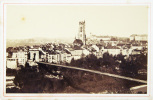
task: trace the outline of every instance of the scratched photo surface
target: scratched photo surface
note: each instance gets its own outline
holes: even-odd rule
[[[96,94],[147,94],[147,72],[148,64],[147,66],[148,44],[148,6],[133,6],[120,6],[88,5],[30,5],[26,4],[24,5],[7,5],[6,8],[6,76],[6,93],[65,93]]]

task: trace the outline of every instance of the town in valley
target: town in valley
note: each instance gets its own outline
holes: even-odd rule
[[[107,35],[99,35],[92,33],[88,36],[86,34],[86,20],[78,22],[78,31],[77,35],[74,34],[73,42],[53,41],[37,43],[36,41],[25,40],[19,45],[15,45],[16,41],[12,41],[12,45],[7,46],[6,51],[6,93],[87,93],[110,94],[147,94],[147,85],[138,81],[133,81],[127,80],[123,78],[114,77],[115,75],[122,76],[139,80],[147,81],[147,67],[148,43],[148,34],[133,34],[129,37],[122,37]],[[111,74],[112,76],[94,73],[94,71],[98,72]]]

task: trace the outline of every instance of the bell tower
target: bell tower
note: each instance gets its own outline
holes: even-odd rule
[[[85,44],[86,46],[86,40],[85,27],[85,21],[80,21],[79,24],[79,28],[78,39],[82,40],[84,46]]]

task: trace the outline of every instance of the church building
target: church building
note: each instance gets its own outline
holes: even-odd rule
[[[77,39],[80,39],[83,43],[83,45],[86,45],[86,39],[85,26],[85,21],[81,21],[80,23],[79,21],[79,30],[78,34]]]

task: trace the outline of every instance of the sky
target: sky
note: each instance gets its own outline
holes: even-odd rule
[[[135,6],[125,6],[121,5],[116,6],[92,5],[7,5],[6,8],[6,35],[7,39],[14,39],[35,38],[39,37],[46,38],[64,38],[66,39],[71,38],[75,38],[76,34],[78,34],[79,26],[79,21],[84,21],[85,19],[86,24],[85,28],[87,36],[88,37],[91,33],[97,35],[104,35],[113,36],[128,37],[132,34],[148,34],[148,6]]]

